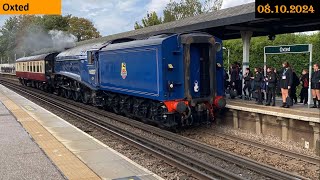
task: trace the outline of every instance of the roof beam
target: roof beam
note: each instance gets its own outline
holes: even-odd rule
[[[251,27],[235,26],[226,26],[226,29],[229,30],[245,31],[260,32],[268,32],[268,30],[264,28],[257,28]]]
[[[246,23],[249,25],[260,23],[264,23],[272,21],[280,21],[280,18],[271,18],[269,19],[259,19]]]

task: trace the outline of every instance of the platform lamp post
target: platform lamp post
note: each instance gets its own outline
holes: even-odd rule
[[[227,56],[228,56],[227,60],[228,62],[227,73],[230,79],[230,74],[229,70],[230,66],[230,49],[225,47],[223,47],[223,50],[227,50]]]

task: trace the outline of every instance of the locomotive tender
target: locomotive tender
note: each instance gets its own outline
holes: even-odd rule
[[[104,43],[90,44],[79,46],[63,51],[56,56],[51,74],[45,73],[46,78],[32,80],[17,74],[22,83],[26,85],[31,82],[32,86],[50,91],[71,99],[85,103],[91,103],[96,106],[107,109],[119,114],[152,122],[160,126],[172,128],[210,122],[215,109],[224,108],[226,101],[222,98],[223,92],[223,77],[221,40],[204,33],[187,33],[183,34],[162,34],[141,40],[129,39],[120,39]],[[26,62],[25,57],[17,60],[17,66],[20,66],[19,62]],[[33,60],[38,58],[27,57]]]

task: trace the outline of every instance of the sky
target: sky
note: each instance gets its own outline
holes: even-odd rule
[[[162,12],[165,7],[171,0],[62,0],[62,12],[64,16],[70,14],[74,16],[87,18],[92,21],[102,36],[105,36],[122,32],[129,31],[134,29],[134,22],[139,21],[149,12],[155,11],[157,14],[162,15]],[[254,0],[223,0],[222,9],[247,3],[254,2]],[[0,18],[0,26],[2,26],[6,19],[10,16],[2,15]]]

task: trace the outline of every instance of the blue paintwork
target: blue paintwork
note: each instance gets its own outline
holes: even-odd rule
[[[57,60],[56,58],[55,67],[55,72],[56,74],[60,74],[71,78],[73,79],[80,80],[81,82],[80,73],[81,71],[83,67],[82,67],[79,59],[61,59]]]
[[[184,75],[183,48],[179,41],[178,35],[172,35],[172,36],[133,41],[124,43],[114,44],[110,44],[106,46],[101,46],[95,49],[96,54],[94,64],[88,64],[87,55],[87,51],[91,51],[89,47],[79,48],[78,52],[75,50],[70,50],[71,54],[63,52],[56,57],[55,69],[55,73],[67,76],[78,81],[95,90],[102,90],[146,98],[160,101],[180,99],[185,98],[184,89]],[[191,45],[191,81],[190,85],[192,96],[197,97],[200,96],[193,91],[194,81],[198,81],[200,87],[199,61],[192,61],[192,59],[199,59],[199,53],[196,46]],[[223,68],[217,70],[217,95],[223,95]],[[121,73],[122,67],[122,63],[126,63],[126,68],[127,76],[123,78]],[[222,58],[222,51],[217,53],[217,62],[223,65]],[[169,82],[174,84],[173,90],[169,91]],[[168,68],[168,64],[172,64],[173,69]],[[216,38],[216,41],[221,42],[221,40]]]
[[[183,98],[183,83],[181,80],[181,73],[183,68],[178,61],[182,61],[182,55],[173,55],[173,51],[177,51],[181,50],[177,46],[177,35],[166,38],[162,38],[150,40],[142,40],[130,43],[126,43],[120,48],[120,44],[110,45],[103,49],[99,53],[99,75],[100,89],[120,93],[156,100],[170,100]],[[172,81],[176,84],[180,84],[175,87],[173,92],[168,93],[168,81]],[[127,77],[122,77],[121,72],[122,63],[126,64]],[[168,67],[168,63],[173,64],[175,70],[169,72]],[[161,50],[165,48],[165,52]]]

